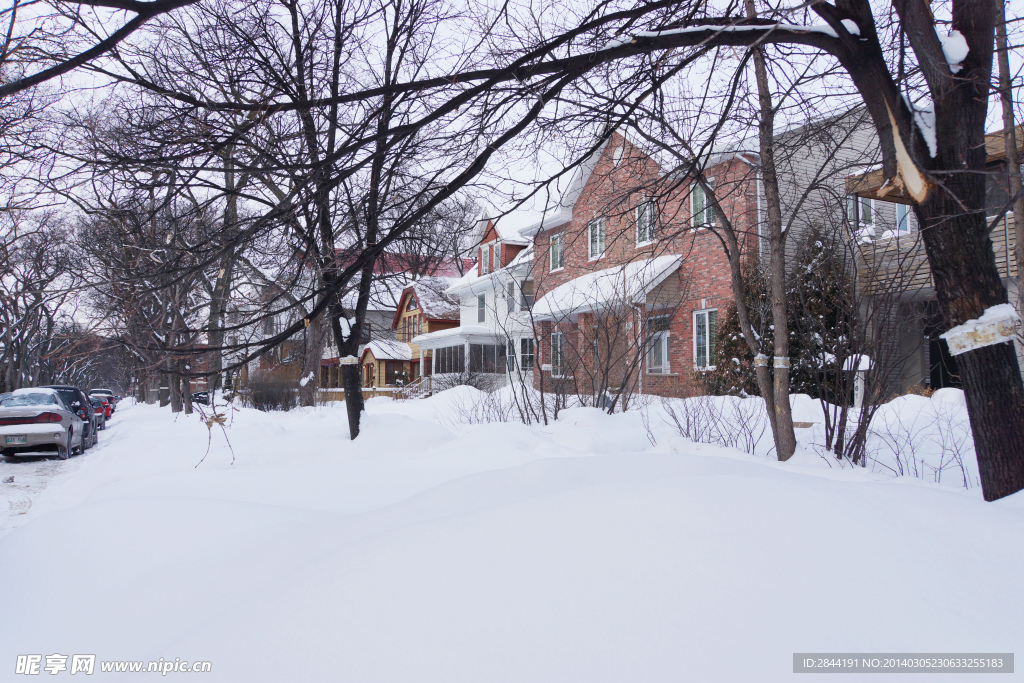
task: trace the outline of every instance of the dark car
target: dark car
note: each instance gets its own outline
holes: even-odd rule
[[[99,427],[89,397],[80,388],[69,385],[49,385],[41,388],[46,388],[55,390],[67,406],[81,418],[83,423],[82,446],[83,450],[90,448],[98,443],[98,431]]]
[[[205,405],[210,405],[209,392],[196,392],[191,395],[192,402]]]

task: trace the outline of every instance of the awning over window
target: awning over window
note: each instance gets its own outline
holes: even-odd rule
[[[544,295],[534,306],[533,315],[536,320],[555,320],[582,313],[625,304],[632,305],[644,303],[647,295],[681,265],[682,257],[678,255],[665,255],[598,271],[581,276],[561,285]]]

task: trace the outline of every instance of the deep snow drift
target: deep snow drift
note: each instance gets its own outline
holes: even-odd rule
[[[822,676],[791,674],[793,652],[1014,652],[1024,640],[1024,499],[1019,495],[990,505],[977,491],[860,469],[832,467],[805,447],[790,464],[682,439],[656,409],[608,416],[593,409],[570,409],[548,427],[507,423],[455,426],[452,406],[476,399],[463,387],[420,402],[370,401],[361,439],[349,443],[341,406],[271,414],[234,410],[226,426],[235,462],[218,427],[152,406],[123,406],[101,446],[53,477],[14,530],[0,540],[0,575],[5,579],[0,646],[0,679],[12,678],[17,654],[92,653],[100,660],[210,660],[213,672],[196,677],[212,681],[737,681],[820,680]],[[992,680],[990,676],[950,675],[951,680]],[[915,396],[899,412],[925,407]]]

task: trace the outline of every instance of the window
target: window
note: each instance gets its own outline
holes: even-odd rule
[[[550,271],[558,270],[564,267],[564,233],[559,233],[550,237]]]
[[[489,245],[485,245],[481,247],[481,274],[485,274],[489,272],[490,258],[490,249]]]
[[[656,209],[653,201],[648,201],[639,205],[636,210],[636,242],[637,246],[652,243],[654,236],[656,213]]]
[[[713,369],[716,351],[717,319],[717,310],[695,311],[694,324],[695,361],[696,369]]]
[[[438,349],[434,351],[435,358],[434,362],[435,366],[435,372],[439,374],[460,373],[464,371],[465,367],[465,348],[462,344],[457,346],[447,347]]]
[[[506,348],[504,344],[495,345],[487,344],[470,344],[469,372],[506,374],[507,369]]]
[[[849,195],[847,198],[847,217],[851,225],[858,226],[865,226],[873,224],[873,200],[869,198],[859,197],[855,195]]]
[[[534,302],[534,284],[532,280],[522,281],[520,285],[520,310],[525,311],[531,310]]]
[[[485,322],[486,314],[485,316],[486,306],[486,294],[480,294],[477,298],[477,318],[479,323]]]
[[[593,221],[588,225],[589,239],[589,259],[596,259],[602,256],[605,250],[605,222],[602,217]]]
[[[520,341],[520,366],[522,370],[532,370],[534,365],[534,339],[530,338],[522,338]]]
[[[897,228],[896,230],[897,234],[910,234],[910,207],[904,204],[896,204]]]
[[[564,370],[564,334],[560,332],[553,332],[551,336],[551,374],[554,378],[563,376]]]
[[[507,302],[509,312],[514,312],[516,304],[516,286],[514,281],[508,282],[507,298]]]
[[[670,317],[666,315],[649,318],[647,322],[648,335],[647,372],[653,374],[668,374],[670,370],[669,352],[670,348]]]
[[[493,247],[492,253],[493,261],[493,270],[496,271],[501,268],[501,243],[495,243]]]
[[[408,310],[416,310],[418,307],[418,303],[415,294],[411,294],[408,307]]]
[[[715,217],[714,206],[704,188],[700,184],[695,184],[692,195],[692,202],[693,226],[700,227],[714,225],[715,221]],[[707,179],[706,182],[710,190],[714,190],[714,179]]]

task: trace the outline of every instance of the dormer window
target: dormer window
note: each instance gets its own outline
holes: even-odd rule
[[[418,308],[418,304],[417,299],[415,294],[411,294],[408,307],[408,310],[415,310]]]
[[[481,255],[480,259],[481,269],[481,275],[490,272],[490,244],[481,246]]]
[[[493,258],[493,270],[496,271],[501,268],[501,246],[500,242],[495,242],[493,248],[492,252]]]

